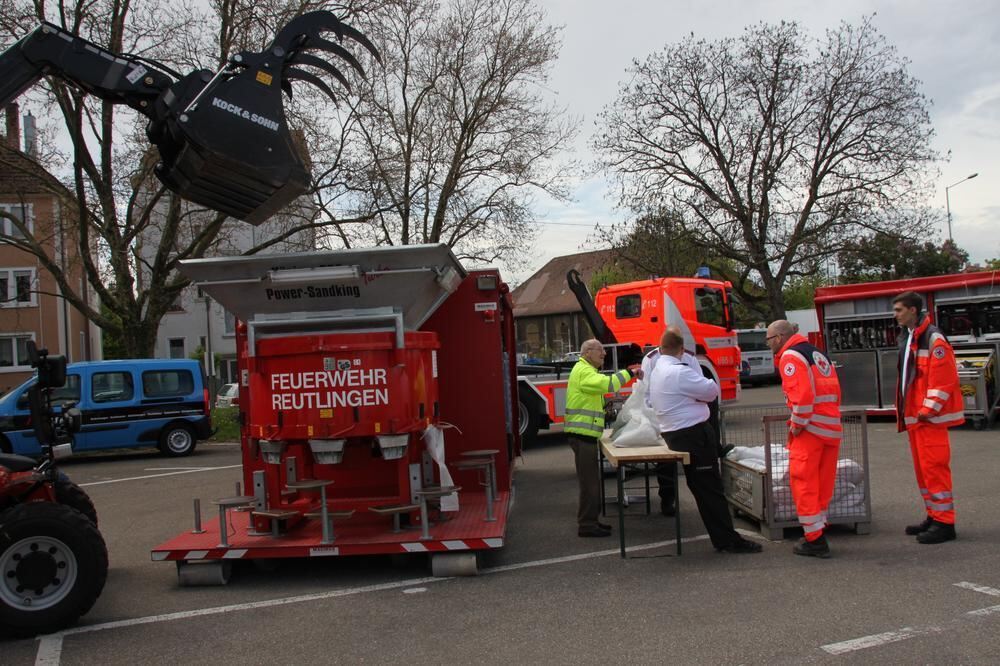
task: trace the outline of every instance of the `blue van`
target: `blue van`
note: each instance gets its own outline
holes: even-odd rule
[[[66,385],[53,391],[53,405],[58,406],[72,400],[82,412],[82,428],[75,436],[74,451],[83,451],[155,445],[167,456],[186,456],[193,452],[197,441],[211,436],[210,402],[200,362],[186,359],[145,359],[73,363],[68,366]],[[36,381],[32,379],[0,398],[0,448],[3,452],[34,456],[40,455],[40,449],[30,424],[27,390]]]

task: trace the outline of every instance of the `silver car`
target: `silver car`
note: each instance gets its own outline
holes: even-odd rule
[[[226,384],[218,391],[215,407],[231,407],[238,404],[238,394],[239,396],[238,384],[232,383]]]

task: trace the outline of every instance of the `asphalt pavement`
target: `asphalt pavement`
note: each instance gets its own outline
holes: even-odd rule
[[[562,434],[549,434],[525,453],[516,473],[516,496],[504,549],[481,558],[479,577],[433,579],[424,557],[374,557],[288,561],[272,572],[245,565],[225,587],[179,588],[173,563],[150,561],[150,548],[192,527],[192,498],[201,498],[205,516],[211,515],[210,499],[232,495],[239,477],[239,447],[234,444],[202,444],[192,457],[168,460],[148,451],[73,458],[63,469],[94,498],[112,564],[104,594],[77,627],[61,635],[2,643],[3,664],[491,663],[866,664],[935,663],[1000,664],[1000,521],[996,519],[1000,441],[996,431],[952,430],[958,541],[935,546],[919,545],[902,528],[923,517],[907,446],[892,422],[880,421],[868,425],[872,522],[869,536],[836,527],[828,536],[834,556],[827,561],[793,556],[791,548],[802,532],[788,529],[783,541],[762,540],[752,522],[737,520],[738,528],[765,545],[761,555],[732,555],[713,552],[686,487],[681,489],[684,555],[674,556],[673,519],[636,513],[627,517],[628,559],[619,558],[617,538],[582,539],[575,536],[576,487],[571,453]],[[742,405],[780,402],[774,386],[744,389]]]

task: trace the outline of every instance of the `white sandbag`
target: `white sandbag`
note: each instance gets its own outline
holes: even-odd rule
[[[848,483],[856,486],[864,481],[864,471],[863,467],[852,459],[842,459],[838,461],[836,478],[838,484],[843,483]]]
[[[761,446],[754,446],[748,447],[740,446],[736,446],[727,454],[727,458],[734,461],[757,460],[763,462],[765,459],[765,447]]]
[[[631,422],[627,425],[619,432],[618,436],[612,439],[613,445],[617,447],[639,447],[648,446],[665,445],[657,429],[648,420],[640,418]]]
[[[646,388],[644,382],[637,382],[632,393],[625,402],[615,422],[610,439],[613,445],[617,447],[636,447],[665,445],[660,435],[658,424],[653,411],[645,402],[645,396]]]
[[[788,485],[777,485],[772,488],[772,497],[774,504],[773,516],[775,520],[780,521],[794,520],[797,516],[791,489]]]
[[[745,458],[734,462],[736,462],[742,466],[761,473],[766,473],[767,469],[766,464],[763,460],[759,460],[754,458]]]
[[[645,403],[645,398],[647,390],[645,382],[639,381],[633,384],[632,390],[629,396],[622,405],[612,426],[612,438],[627,425],[634,420],[640,419],[644,409],[651,410]]]

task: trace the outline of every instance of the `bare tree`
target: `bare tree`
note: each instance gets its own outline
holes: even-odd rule
[[[359,208],[379,211],[376,226],[335,227],[339,243],[356,246],[445,242],[461,256],[483,261],[515,260],[534,238],[530,207],[532,194],[541,190],[558,197],[565,195],[554,159],[576,132],[561,110],[544,102],[543,85],[560,46],[558,29],[546,24],[542,13],[532,0],[453,0],[440,4],[427,0],[399,0],[372,14],[368,31],[384,56],[384,66],[363,83],[350,120],[352,136],[359,140],[351,147],[350,185],[359,192]]]
[[[794,23],[749,26],[740,37],[710,42],[690,37],[634,64],[617,100],[603,111],[594,145],[621,188],[621,204],[640,210],[674,208],[682,214],[683,224],[712,254],[754,271],[768,296],[772,316],[783,317],[782,288],[788,278],[813,269],[820,259],[836,253],[843,244],[879,232],[914,235],[914,216],[888,214],[914,206],[926,196],[929,177],[939,156],[929,147],[932,135],[925,97],[907,70],[907,63],[867,19],[857,26],[843,24],[817,41],[810,38]]]
[[[643,279],[653,276],[692,276],[696,269],[707,262],[704,249],[700,247],[690,231],[685,228],[677,216],[662,211],[639,216],[633,221],[617,224],[597,230],[594,235],[596,244],[610,246],[616,262],[629,267],[633,279]]]

